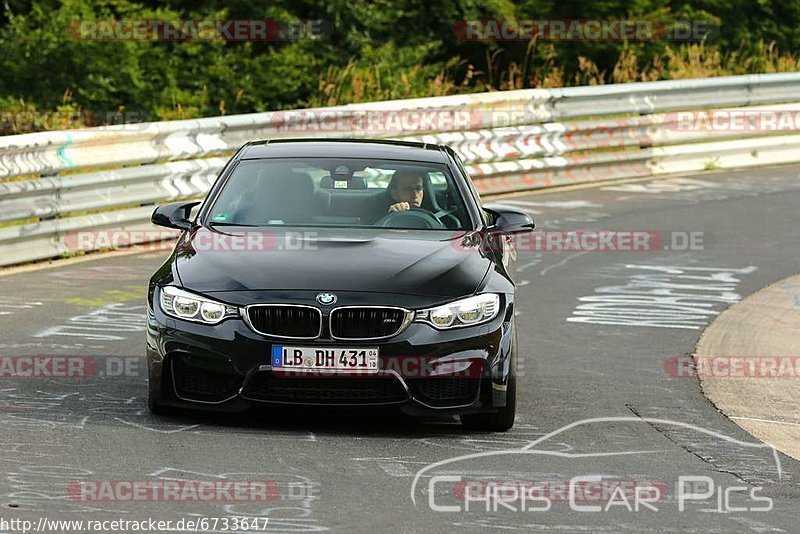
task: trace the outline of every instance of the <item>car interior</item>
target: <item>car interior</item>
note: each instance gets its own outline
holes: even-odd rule
[[[212,211],[211,222],[252,226],[279,225],[363,226],[372,225],[390,228],[460,229],[465,227],[466,215],[461,199],[451,193],[452,183],[441,179],[441,172],[428,166],[412,165],[398,166],[376,172],[363,166],[353,166],[350,160],[347,165],[340,164],[330,169],[292,165],[242,165],[225,185]],[[414,208],[406,212],[389,213],[388,208],[394,202],[389,193],[392,174],[401,170],[422,176],[424,193],[421,208]],[[435,186],[431,178],[431,172],[438,173],[439,183]],[[363,174],[366,169],[375,175],[368,180]]]

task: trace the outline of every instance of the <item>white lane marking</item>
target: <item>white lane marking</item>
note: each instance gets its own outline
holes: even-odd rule
[[[402,461],[412,459],[417,457],[415,456],[409,456],[411,457],[403,456],[397,457],[362,457],[350,458],[351,460],[356,461]]]
[[[130,338],[126,333],[135,333],[144,331],[146,327],[146,307],[142,305],[125,305],[121,303],[112,303],[85,314],[69,318],[66,324],[47,328],[31,337],[40,338],[55,336],[75,336],[94,341],[123,341]]]
[[[416,456],[406,457],[400,457],[395,457],[373,458],[366,457],[350,458],[350,460],[360,462],[373,462],[377,464],[380,469],[390,476],[395,477],[411,477],[416,473],[410,469],[407,465],[427,465],[428,462],[422,461],[412,461]]]
[[[570,322],[609,325],[634,326],[686,329],[700,329],[713,317],[719,315],[721,304],[731,304],[739,301],[742,297],[735,292],[740,281],[739,275],[749,274],[757,270],[753,265],[745,268],[696,267],[626,264],[617,268],[645,271],[629,276],[624,285],[597,287],[592,295],[578,298],[580,303],[566,320]]]
[[[554,525],[550,524],[546,525],[527,523],[519,525],[507,524],[499,524],[496,519],[487,520],[481,519],[470,521],[461,521],[453,522],[452,525],[458,527],[468,527],[487,528],[495,530],[505,530],[531,532],[532,531],[559,531],[574,532],[579,531],[584,532],[620,532],[622,526],[618,525],[609,527],[594,525],[589,526],[581,525],[566,525],[568,524]],[[636,526],[641,528],[641,525]]]
[[[643,183],[634,183],[611,186],[600,188],[605,191],[644,193],[649,193],[653,194],[660,193],[669,193],[687,191],[709,188],[719,187],[719,184],[701,180],[686,178],[672,178]]]
[[[144,425],[125,420],[118,418],[114,419],[124,424],[128,425],[145,430],[160,433],[166,434],[170,434],[180,432],[200,427],[197,424],[178,428],[170,430],[163,430],[154,428]]]
[[[10,310],[31,309],[37,306],[41,306],[44,304],[38,301],[32,302],[22,302],[14,298],[4,297],[0,297],[0,309],[6,310]],[[14,314],[12,311],[0,311],[0,315],[5,316]]]
[[[23,348],[27,349],[36,348],[42,348],[59,350],[62,349],[78,350],[91,349],[101,349],[105,347],[102,345],[89,345],[81,343],[70,344],[52,343],[43,343],[33,342],[31,343],[0,343],[0,350],[5,349],[14,349]]]
[[[397,462],[378,462],[378,466],[388,475],[394,477],[404,477],[413,476],[414,472],[412,471],[406,466],[401,463]]]
[[[800,427],[800,423],[787,422],[767,419],[747,417],[741,416],[729,416],[730,419],[735,420],[744,420],[762,422],[781,425],[791,426],[795,426]]]
[[[536,254],[536,259],[524,264],[517,267],[516,270],[517,272],[521,272],[530,267],[532,267],[537,265],[542,262],[541,254]]]
[[[573,258],[581,256],[589,252],[590,251],[583,251],[571,255],[567,257],[561,261],[556,264],[549,266],[544,269],[540,271],[540,275],[543,276],[549,271],[554,268],[559,267],[564,265]]]
[[[528,202],[520,201],[501,201],[496,203],[499,204],[513,208],[520,209],[524,209],[524,211],[530,215],[539,215],[543,213],[539,210],[531,209]]]
[[[524,206],[541,207],[545,208],[564,209],[600,208],[604,205],[582,200],[562,201],[544,201],[538,202],[532,201],[510,200],[508,201],[500,201],[499,204],[514,204]]]

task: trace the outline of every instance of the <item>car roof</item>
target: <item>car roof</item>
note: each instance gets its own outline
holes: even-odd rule
[[[441,145],[417,142],[388,140],[337,139],[303,138],[299,139],[278,139],[249,142],[242,148],[241,159],[254,159],[292,157],[315,157],[326,158],[330,157],[353,158],[393,159],[437,163],[444,163],[448,162],[447,148]]]

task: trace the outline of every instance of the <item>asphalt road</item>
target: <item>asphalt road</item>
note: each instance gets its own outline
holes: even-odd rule
[[[466,433],[454,419],[417,421],[384,412],[290,410],[231,418],[196,415],[158,418],[147,413],[143,329],[145,283],[165,252],[107,258],[0,277],[0,356],[49,355],[88,356],[99,363],[95,375],[81,378],[0,378],[0,519],[52,520],[173,519],[219,518],[261,518],[258,531],[477,531],[481,529],[587,531],[792,532],[800,520],[800,464],[763,446],[716,411],[702,395],[696,379],[676,376],[675,357],[691,353],[704,327],[725,307],[770,283],[800,272],[800,168],[786,167],[623,184],[514,197],[502,201],[529,210],[542,230],[652,231],[664,239],[655,251],[520,251],[517,263],[521,368],[516,426],[505,434]],[[150,481],[269,480],[278,486],[271,502],[180,501],[158,502],[111,500],[69,491],[89,481]],[[490,480],[506,481],[500,504],[478,500]],[[510,487],[523,488],[541,487],[537,500],[514,498]],[[602,477],[599,482],[569,481],[586,476]],[[221,519],[206,530],[227,531]],[[463,487],[469,486],[473,501],[464,503]],[[606,499],[597,499],[597,488],[607,491]],[[646,489],[637,500],[635,486]],[[571,503],[567,487],[576,490]]]

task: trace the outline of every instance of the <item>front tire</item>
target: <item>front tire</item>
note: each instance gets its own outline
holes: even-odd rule
[[[151,414],[164,416],[175,414],[176,410],[163,404],[160,400],[162,398],[163,386],[163,380],[171,380],[171,376],[162,373],[160,382],[151,373],[148,377],[148,408]]]
[[[161,403],[156,396],[153,391],[150,391],[148,397],[148,408],[151,414],[156,415],[170,415],[174,412],[169,408]]]
[[[460,420],[463,426],[471,430],[495,432],[504,432],[512,428],[515,420],[516,404],[516,362],[515,351],[512,351],[512,359],[510,373],[508,380],[506,394],[506,406],[499,408],[497,412],[480,414],[466,414],[460,416]]]

